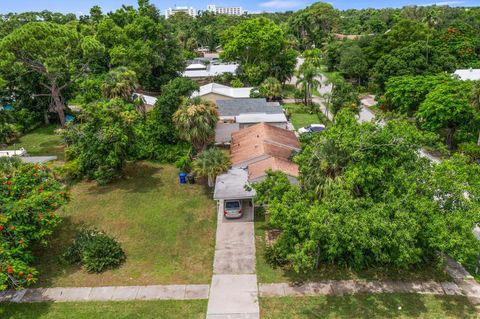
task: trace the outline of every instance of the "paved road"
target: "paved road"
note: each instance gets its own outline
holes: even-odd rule
[[[207,313],[207,319],[259,319],[259,313],[258,292],[256,270],[254,226],[253,210],[246,201],[242,203],[244,215],[241,219],[235,220],[228,220],[223,217],[223,201],[220,201],[218,206],[217,221],[216,244],[214,262],[214,273],[210,289]]]

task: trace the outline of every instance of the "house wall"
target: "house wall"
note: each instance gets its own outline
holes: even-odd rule
[[[284,129],[288,129],[288,127],[287,122],[270,122],[267,124],[274,126]],[[260,123],[241,123],[240,125],[240,129],[248,128],[249,127]]]
[[[215,103],[218,100],[229,100],[233,99],[231,97],[227,97],[219,94],[213,93],[209,93],[200,97],[204,100],[210,101]]]

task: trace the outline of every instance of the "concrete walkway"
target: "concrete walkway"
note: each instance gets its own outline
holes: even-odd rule
[[[255,245],[253,215],[253,210],[246,201],[242,203],[244,215],[241,219],[235,220],[228,220],[223,217],[223,201],[219,201],[216,238],[216,245],[214,261],[214,274],[212,280],[208,304],[207,315],[207,319],[259,319],[259,312],[257,278],[255,272]]]
[[[445,264],[445,268],[449,274],[458,286],[462,290],[464,294],[475,307],[478,312],[480,312],[480,284],[466,271],[462,265],[454,260],[450,257],[446,256]]]
[[[392,281],[374,281],[352,280],[340,280],[336,281],[329,281],[309,283],[301,285],[292,285],[288,283],[262,284],[259,285],[259,292],[261,297],[307,296],[330,295],[337,295],[363,293],[408,293],[423,294],[446,295],[464,295],[461,289],[457,284],[450,282],[444,282],[440,283],[434,282],[414,282]]]
[[[46,302],[50,301],[61,302],[88,301],[115,301],[138,300],[184,300],[207,299],[209,292],[209,285],[150,285],[148,286],[122,286],[100,287],[85,287],[63,288],[48,288],[26,289],[18,291],[11,290],[0,292],[0,302]]]

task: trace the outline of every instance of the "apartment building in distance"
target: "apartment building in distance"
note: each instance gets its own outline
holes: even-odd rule
[[[195,17],[197,16],[197,11],[196,9],[192,7],[182,6],[177,6],[177,7],[165,9],[165,18],[167,19],[173,15],[177,13],[183,12],[190,16]]]
[[[242,7],[221,7],[214,5],[211,4],[207,6],[207,11],[210,12],[217,14],[236,15],[240,16],[247,12],[245,12]]]

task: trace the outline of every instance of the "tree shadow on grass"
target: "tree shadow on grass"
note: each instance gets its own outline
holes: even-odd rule
[[[53,302],[43,302],[41,303],[31,303],[27,304],[21,303],[10,303],[0,304],[0,318],[7,319],[42,318],[50,313]]]
[[[73,223],[70,217],[62,217],[62,221],[54,233],[47,240],[47,246],[37,245],[33,250],[33,254],[35,257],[34,267],[39,271],[38,279],[39,279],[35,286],[38,287],[52,287],[54,284],[57,278],[68,276],[78,271],[80,271],[81,267],[80,265],[70,265],[61,260],[61,256],[71,244],[80,231],[86,227],[86,225],[81,223]]]
[[[124,171],[123,176],[106,185],[98,185],[95,181],[91,181],[87,191],[90,194],[106,194],[119,189],[126,192],[133,193],[143,193],[152,191],[152,189],[158,189],[164,186],[164,180],[159,176],[164,168],[160,166],[150,164],[143,162],[127,164]]]
[[[311,304],[302,309],[300,313],[306,318],[325,318],[329,317],[350,318],[364,318],[368,319],[377,318],[437,318],[444,315],[453,318],[474,318],[475,312],[473,308],[464,297],[453,296],[443,297],[412,294],[358,294],[354,295],[334,296],[328,296],[321,302]]]

